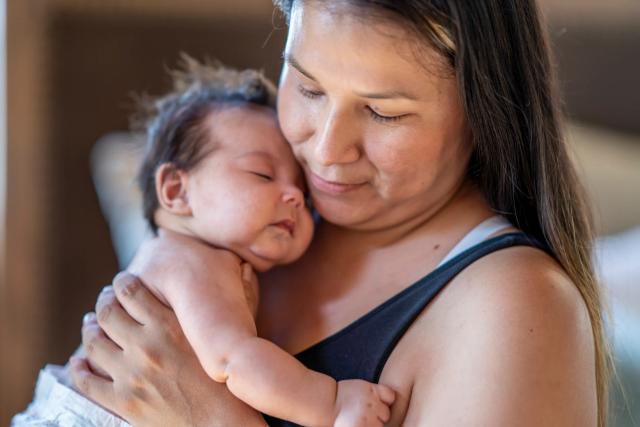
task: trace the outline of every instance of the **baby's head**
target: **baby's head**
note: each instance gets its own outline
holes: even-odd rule
[[[138,177],[144,200],[144,215],[154,231],[164,228],[193,236],[212,245],[233,251],[259,271],[264,271],[275,265],[292,262],[303,254],[311,240],[313,225],[309,210],[305,205],[303,176],[290,148],[279,129],[275,109],[275,86],[259,73],[251,70],[237,71],[216,65],[202,64],[186,57],[184,70],[174,73],[174,91],[145,105],[148,119],[144,121],[147,137],[147,149]]]

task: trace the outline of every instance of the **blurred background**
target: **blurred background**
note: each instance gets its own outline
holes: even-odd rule
[[[136,209],[138,199],[129,182],[137,160],[127,131],[133,93],[161,94],[171,85],[165,70],[176,66],[181,51],[199,58],[214,57],[231,66],[261,68],[273,79],[277,79],[285,33],[284,24],[274,13],[270,0],[38,0],[0,0],[0,322],[0,425],[8,425],[11,415],[23,409],[30,399],[38,370],[46,363],[64,363],[78,344],[81,316],[92,308],[98,290],[110,281],[143,235]],[[558,64],[572,149],[594,203],[600,237],[596,254],[600,274],[610,296],[612,317],[609,326],[624,394],[615,386],[611,426],[640,425],[640,151],[640,1],[636,0],[542,0]]]

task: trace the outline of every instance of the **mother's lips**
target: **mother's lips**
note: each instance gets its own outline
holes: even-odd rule
[[[311,184],[319,190],[326,193],[335,194],[340,194],[355,190],[363,186],[366,183],[340,183],[326,180],[312,172],[309,172],[309,180]]]

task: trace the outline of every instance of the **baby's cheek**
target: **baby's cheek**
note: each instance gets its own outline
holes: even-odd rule
[[[258,231],[255,223],[255,219],[248,213],[252,210],[232,200],[227,200],[229,201],[208,207],[205,214],[201,215],[196,218],[200,229],[205,236],[199,236],[202,238],[206,236],[206,239],[215,244],[226,247],[233,246],[248,246],[256,236]]]
[[[234,245],[248,248],[265,239],[265,224],[259,222],[245,216],[240,215],[230,220],[228,232],[229,239],[233,240]]]
[[[267,228],[252,236],[251,241],[246,246],[255,254],[266,259],[268,259],[276,263],[280,263],[289,251],[288,251],[291,241],[286,239],[282,232],[274,228]]]
[[[237,242],[246,247],[256,244],[264,244],[272,240],[277,230],[269,226],[274,220],[275,216],[267,201],[260,200],[259,196],[254,199],[263,203],[258,203],[251,200],[237,200],[237,209],[229,212],[228,224],[232,229]]]
[[[310,213],[308,213],[302,217],[300,221],[300,229],[298,234],[296,237],[296,254],[292,254],[298,259],[307,249],[312,241],[314,228],[314,224]]]

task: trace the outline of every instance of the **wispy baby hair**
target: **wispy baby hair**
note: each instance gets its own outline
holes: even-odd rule
[[[257,70],[237,70],[223,66],[217,61],[200,61],[182,53],[179,68],[169,72],[173,80],[173,91],[157,98],[146,96],[140,98],[138,111],[132,119],[132,128],[146,133],[145,154],[137,176],[138,184],[143,194],[143,214],[155,233],[158,229],[153,216],[159,206],[155,185],[156,170],[163,164],[170,163],[179,169],[187,171],[195,167],[208,153],[205,143],[210,136],[204,123],[208,115],[215,109],[233,105],[250,104],[275,108],[276,86]]]

